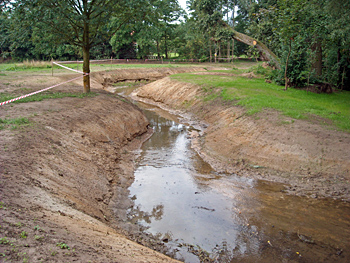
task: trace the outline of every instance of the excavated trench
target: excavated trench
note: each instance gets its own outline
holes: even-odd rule
[[[136,103],[143,108],[148,119],[135,106],[118,96],[98,90],[95,96],[81,98],[66,98],[18,104],[3,109],[3,117],[28,117],[31,124],[18,130],[1,129],[1,181],[0,185],[1,209],[1,237],[4,242],[0,246],[1,258],[8,261],[89,262],[170,262],[171,259],[152,250],[157,250],[188,262],[350,262],[350,209],[349,205],[350,135],[336,131],[332,131],[314,123],[280,119],[278,114],[265,111],[253,118],[245,115],[241,108],[217,101],[203,105],[199,99],[201,88],[167,78],[160,79],[169,74],[203,70],[199,68],[176,67],[168,69],[121,70],[117,72],[95,73],[93,87],[105,89],[128,96],[129,91],[119,86],[132,86],[141,79],[159,79],[138,89],[138,99],[150,99],[148,104]],[[31,76],[5,72],[12,88],[25,84],[34,91],[45,85],[53,85],[59,81],[66,80],[68,76]],[[57,92],[76,92],[82,86],[80,82],[57,87]],[[187,115],[174,114],[153,105],[155,101],[172,109],[187,110]],[[149,122],[155,131],[141,150],[134,152],[150,133]],[[57,244],[67,244],[72,250],[58,249]],[[152,249],[146,248],[126,239],[124,235]],[[24,91],[20,88],[13,91],[18,97]],[[23,231],[29,234],[27,238],[20,237]],[[210,125],[203,125],[195,120],[205,121]],[[219,166],[227,160],[230,166]],[[277,125],[270,119],[277,116]],[[11,89],[6,85],[1,86],[6,90]]]
[[[200,125],[190,119],[171,113],[153,105],[132,101],[143,109],[151,124],[154,133],[143,146],[138,155],[133,183],[128,190],[129,206],[126,210],[126,221],[123,229],[137,241],[158,250],[165,246],[167,255],[186,262],[350,262],[350,203],[329,199],[315,199],[285,194],[286,184],[257,179],[251,176],[244,176],[233,173],[218,173],[191,148],[190,132],[201,133]],[[123,88],[123,82],[108,89],[127,97],[133,88]],[[114,79],[109,79],[108,83],[117,83]],[[141,241],[146,236],[152,241]]]

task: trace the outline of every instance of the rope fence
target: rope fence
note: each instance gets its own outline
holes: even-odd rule
[[[48,90],[59,86],[76,80],[81,78],[85,75],[89,75],[89,73],[84,73],[80,71],[64,66],[56,62],[54,62],[52,63],[63,68],[82,74],[82,76],[77,77],[67,81],[54,85],[28,94],[20,96],[21,97],[14,98],[0,103],[0,106],[2,106],[21,99],[37,94]]]

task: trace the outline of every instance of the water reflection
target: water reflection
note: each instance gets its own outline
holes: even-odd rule
[[[230,196],[226,196],[209,186],[208,181],[221,177],[213,172],[209,165],[202,161],[198,155],[190,149],[190,143],[187,137],[187,131],[189,127],[165,119],[148,111],[148,117],[155,131],[154,135],[144,144],[143,150],[138,160],[138,167],[135,173],[135,180],[130,189],[130,196],[133,196],[134,206],[129,212],[133,223],[137,223],[147,228],[149,232],[155,235],[171,233],[167,239],[170,247],[177,250],[178,257],[194,263],[199,260],[192,257],[198,250],[218,253],[235,243],[245,224],[243,219],[238,216],[239,211],[235,208],[235,203]],[[152,220],[155,216],[155,211],[159,211],[157,220]],[[244,181],[245,187],[254,181]],[[244,253],[245,248],[240,248],[240,252]],[[239,189],[236,183],[235,189]],[[162,208],[157,210],[155,207]]]
[[[288,196],[283,193],[284,185],[233,175],[220,176],[213,171],[190,147],[187,132],[189,127],[178,124],[177,117],[164,118],[157,114],[147,111],[148,117],[155,131],[154,135],[145,143],[138,159],[138,167],[135,173],[135,181],[129,189],[134,205],[129,211],[129,220],[165,242],[169,248],[175,250],[177,258],[189,262],[285,262],[296,261],[315,262],[319,261],[340,262],[348,262],[350,242],[350,205],[335,201],[317,200]]]
[[[140,206],[137,206],[130,209],[128,213],[128,218],[130,222],[135,223],[140,223],[142,224],[144,222],[148,224],[151,224],[152,220],[150,219],[161,220],[164,212],[164,206],[162,205],[156,205],[156,207],[155,205],[150,213],[149,213],[142,210]],[[136,196],[131,199],[136,199]]]

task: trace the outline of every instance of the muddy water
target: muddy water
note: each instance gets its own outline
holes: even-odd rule
[[[134,182],[129,189],[134,206],[127,211],[130,223],[138,225],[140,230],[152,234],[166,245],[176,258],[188,262],[350,262],[350,205],[339,201],[304,198],[286,195],[283,191],[284,185],[234,175],[218,174],[191,149],[187,132],[192,128],[185,125],[175,116],[156,108],[142,104],[154,130],[154,135],[144,144],[138,159]]]

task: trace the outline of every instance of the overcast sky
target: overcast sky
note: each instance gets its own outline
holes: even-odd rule
[[[178,1],[180,5],[183,9],[186,9],[186,1],[188,0],[178,0]]]

